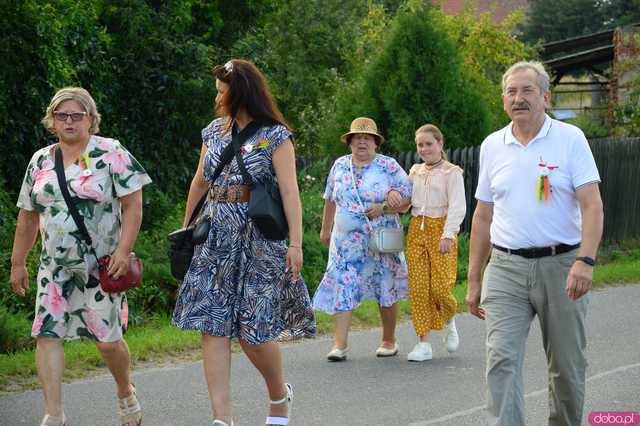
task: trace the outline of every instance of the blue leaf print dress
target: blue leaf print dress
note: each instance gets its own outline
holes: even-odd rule
[[[351,170],[351,155],[346,155],[336,160],[328,177],[324,197],[336,204],[336,210],[330,245],[328,264],[325,274],[313,298],[313,305],[315,309],[331,314],[354,310],[363,300],[370,299],[376,300],[381,306],[389,307],[399,300],[407,298],[407,269],[404,253],[390,254],[374,254],[368,248],[370,230],[355,192]],[[389,190],[395,189],[405,198],[410,198],[412,186],[405,171],[393,158],[379,154],[366,166],[353,168],[359,195],[365,208],[374,203],[383,203]],[[399,214],[386,214],[370,221],[373,227],[400,227]]]
[[[248,203],[209,203],[206,208],[214,213],[208,237],[205,243],[196,247],[192,262],[180,288],[173,317],[174,324],[183,329],[194,329],[210,335],[232,338],[239,337],[251,344],[259,344],[274,340],[311,337],[315,334],[315,321],[307,288],[302,278],[295,282],[285,279],[287,245],[285,240],[267,240],[247,216]],[[263,182],[273,179],[275,175],[272,163],[273,151],[292,135],[283,125],[263,126],[244,143],[241,150],[246,168],[254,181]],[[217,119],[202,131],[203,141],[208,148],[204,161],[204,176],[210,183],[223,150],[231,141],[231,133],[223,119]],[[230,186],[244,184],[235,157],[225,168],[216,181],[216,185]]]

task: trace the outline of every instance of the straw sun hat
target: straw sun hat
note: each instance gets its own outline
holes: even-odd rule
[[[341,136],[341,142],[347,144],[348,137],[351,135],[360,133],[369,134],[379,138],[379,144],[383,144],[385,140],[383,136],[378,133],[377,126],[374,120],[366,117],[360,117],[353,120],[350,127],[350,131]]]

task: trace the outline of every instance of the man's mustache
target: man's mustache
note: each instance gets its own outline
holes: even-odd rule
[[[512,111],[526,110],[526,111],[530,110],[529,106],[525,103],[517,103],[512,106]]]

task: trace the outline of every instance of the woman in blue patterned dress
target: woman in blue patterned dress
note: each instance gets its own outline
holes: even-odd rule
[[[352,154],[338,158],[332,168],[326,184],[324,213],[320,236],[322,242],[330,248],[326,272],[314,296],[314,308],[334,315],[336,324],[335,341],[332,349],[326,357],[331,361],[341,361],[346,359],[348,333],[353,311],[364,299],[373,299],[379,303],[383,329],[382,342],[375,354],[380,357],[394,356],[399,352],[395,337],[395,328],[397,313],[397,300],[407,299],[407,267],[403,253],[374,254],[368,247],[371,227],[401,227],[398,212],[403,211],[410,204],[411,184],[406,173],[394,159],[377,153],[377,147],[385,141],[378,133],[375,121],[362,117],[353,121],[349,132],[342,136],[342,142],[348,144]]]
[[[296,177],[295,160],[292,134],[275,104],[266,82],[259,70],[251,62],[235,59],[214,68],[217,89],[216,106],[219,117],[202,131],[203,143],[199,164],[189,192],[185,214],[185,225],[199,200],[209,189],[214,200],[206,205],[212,221],[207,241],[196,247],[192,261],[180,289],[173,318],[176,325],[183,329],[194,329],[202,332],[204,370],[214,417],[213,425],[232,425],[230,406],[230,383],[231,339],[237,337],[245,353],[264,378],[270,399],[266,424],[288,424],[292,387],[284,381],[280,349],[277,340],[281,338],[311,337],[315,332],[315,323],[306,287],[300,276],[303,261],[301,207]],[[260,124],[255,133],[242,144],[240,154],[253,181],[260,182],[277,179],[289,228],[289,240],[268,240],[247,216],[250,188],[243,184],[242,176],[235,158],[227,164],[215,182],[211,182],[215,170],[232,138],[232,131],[245,129],[252,121]]]

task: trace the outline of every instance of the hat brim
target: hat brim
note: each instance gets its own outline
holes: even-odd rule
[[[369,131],[365,131],[361,130],[359,131],[354,131],[343,134],[340,139],[342,143],[347,144],[348,135],[349,136],[355,134],[368,134],[378,137],[380,142],[379,145],[384,144],[385,140],[383,136],[377,133]]]

